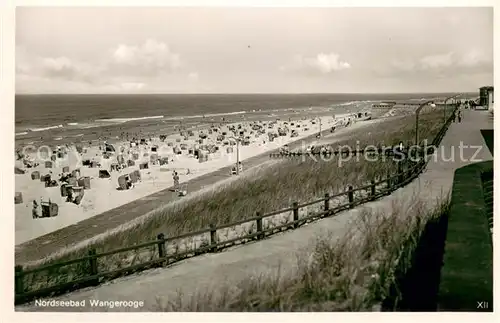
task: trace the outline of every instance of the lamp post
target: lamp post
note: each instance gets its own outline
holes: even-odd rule
[[[445,99],[444,104],[444,115],[443,113],[444,117],[444,122],[446,122],[446,115],[447,101],[449,100],[457,97],[461,95],[460,94],[456,94],[456,95],[451,96]]]
[[[321,117],[318,118],[319,122],[319,129],[318,138],[321,137],[321,133],[322,123]]]
[[[237,147],[237,153],[236,170],[236,174],[239,175],[239,146],[240,138],[230,137],[227,138],[232,139],[236,141]]]
[[[430,104],[434,103],[434,101],[432,99],[421,104],[420,105],[417,109],[416,111],[415,130],[415,145],[417,146],[419,142],[418,139],[418,134],[419,118],[419,114],[422,108]]]

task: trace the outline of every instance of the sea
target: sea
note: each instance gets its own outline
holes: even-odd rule
[[[286,119],[294,119],[324,115],[337,115],[361,111],[370,110],[372,104],[382,101],[412,101],[447,97],[451,93],[421,93],[403,94],[396,94],[192,94],[94,95],[89,94],[81,95],[68,94],[64,95],[15,95],[15,136],[16,146],[27,144],[35,145],[40,144],[51,145],[78,142],[92,142],[103,138],[112,139],[120,137],[125,133],[133,135],[170,134],[181,125],[188,128],[213,122],[235,122],[239,120]]]

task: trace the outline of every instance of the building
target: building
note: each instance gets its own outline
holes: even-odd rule
[[[493,109],[494,101],[494,87],[492,86],[484,86],[479,89],[479,105],[486,109],[491,110]]]
[[[395,105],[397,103],[395,102],[390,101],[386,101],[384,102],[376,103],[371,106],[374,108],[389,108]]]
[[[391,102],[386,101],[384,102],[377,103],[372,105],[372,108],[391,108],[392,106],[396,105],[396,102],[390,101]]]

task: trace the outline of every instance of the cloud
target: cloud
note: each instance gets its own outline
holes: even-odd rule
[[[195,72],[192,72],[188,74],[188,79],[193,82],[198,82],[199,80],[199,74]]]
[[[140,82],[126,82],[121,84],[121,88],[125,90],[140,90],[147,86],[145,85],[147,84]]]
[[[16,47],[16,83],[20,89],[24,89],[23,83],[31,88],[35,87],[36,82],[43,83],[44,87],[50,87],[50,80],[56,86],[55,81],[66,81],[69,88],[88,89],[94,89],[106,88],[113,92],[128,91],[139,91],[151,88],[155,82],[158,86],[168,88],[174,80],[184,76],[184,82],[194,83],[199,81],[199,76],[197,72],[186,73],[187,64],[181,59],[181,55],[172,51],[166,43],[150,39],[139,45],[121,44],[115,46],[112,50],[103,52],[100,59],[95,59],[91,62],[81,61],[74,57],[61,56],[47,57],[34,55],[25,48],[21,46]],[[65,83],[57,82],[58,86]]]
[[[476,67],[478,66],[491,64],[492,67],[492,59],[488,57],[485,53],[477,49],[472,49],[462,56],[458,62],[459,66],[470,67]]]
[[[140,45],[132,45],[120,44],[112,51],[111,58],[108,69],[116,74],[131,76],[154,76],[167,73],[172,73],[177,71],[185,65],[181,58],[180,54],[173,52],[167,44],[153,39],[149,39]]]
[[[454,53],[450,51],[450,53],[434,55],[429,55],[421,58],[419,62],[419,65],[421,69],[425,70],[434,69],[447,68],[453,65],[454,61],[453,62],[453,57]]]
[[[48,78],[57,78],[65,80],[81,81],[86,82],[93,82],[92,69],[88,66],[82,63],[72,61],[72,60],[66,57],[58,57],[56,58],[42,58],[40,66],[41,71],[41,75]]]
[[[320,53],[315,56],[310,57],[306,57],[302,55],[296,55],[293,59],[292,63],[284,66],[280,67],[280,70],[285,71],[296,71],[313,72],[323,74],[329,74],[343,70],[351,68],[351,64],[347,62],[340,59],[340,55],[336,53]]]
[[[36,78],[58,79],[70,81],[92,83],[94,78],[94,72],[97,72],[97,67],[93,67],[87,63],[75,61],[65,56],[55,57],[49,57],[31,56],[23,49],[19,49],[19,53],[16,57],[16,76],[30,76]]]
[[[493,60],[492,55],[488,56],[485,52],[477,49],[471,49],[461,55],[454,52],[443,53],[428,55],[415,59],[392,60],[387,67],[376,70],[380,73],[387,74],[426,73],[436,75],[446,76],[463,73],[484,73],[493,71]]]

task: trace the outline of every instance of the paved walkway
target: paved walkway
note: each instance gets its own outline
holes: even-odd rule
[[[155,310],[158,296],[164,298],[175,297],[181,288],[185,296],[219,285],[235,283],[256,274],[274,272],[279,268],[290,269],[296,267],[296,255],[299,250],[307,251],[311,246],[311,242],[323,232],[328,231],[340,237],[351,220],[355,219],[363,207],[358,208],[341,213],[334,217],[323,219],[295,230],[283,233],[262,241],[236,247],[217,254],[209,254],[189,259],[164,269],[156,269],[115,280],[99,287],[77,291],[57,298],[63,300],[86,300],[86,308],[40,308],[32,304],[16,307],[16,310],[26,311],[79,311],[104,310],[90,308],[89,299],[145,301],[144,307],[137,310],[148,311]],[[465,110],[462,124],[455,123],[451,125],[442,142],[437,154],[438,158],[430,161],[426,170],[420,177],[408,185],[377,201],[368,203],[363,206],[376,210],[390,210],[393,202],[410,201],[415,194],[428,203],[435,201],[450,191],[453,182],[454,170],[477,160],[471,160],[477,149],[472,147],[462,149],[462,158],[460,158],[460,145],[483,147],[474,158],[484,160],[491,160],[492,156],[485,144],[479,129],[491,129],[493,125],[486,112]],[[456,157],[452,161],[451,152]]]

